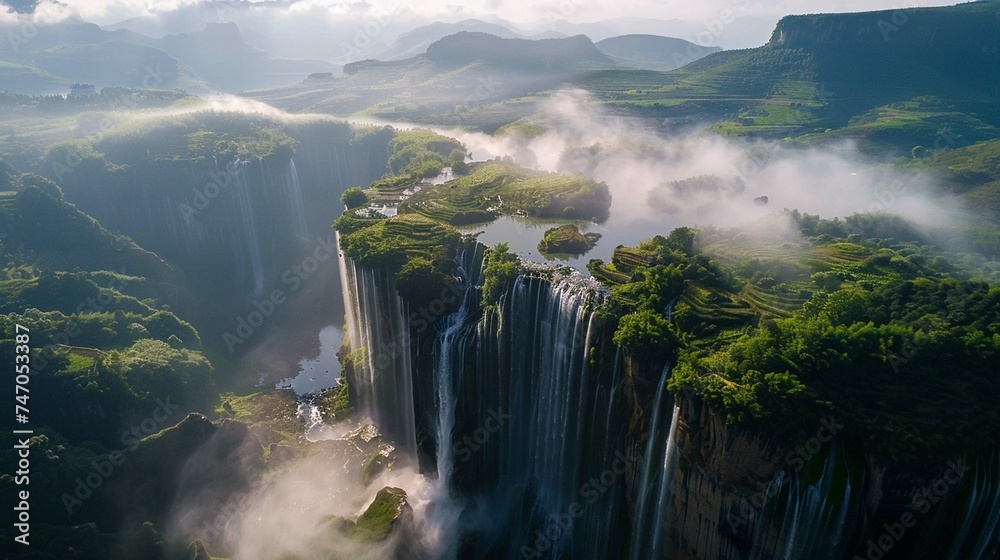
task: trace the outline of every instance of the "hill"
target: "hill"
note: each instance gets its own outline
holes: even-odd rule
[[[251,92],[246,95],[286,110],[320,112],[341,115],[361,113],[388,120],[478,127],[491,131],[524,115],[526,111],[516,100],[533,92],[546,91],[598,69],[613,67],[613,63],[584,36],[542,40],[506,39],[481,33],[461,32],[431,44],[426,53],[409,59],[389,61],[365,60],[344,65],[345,78],[315,77],[284,86]],[[503,115],[491,115],[489,122],[478,122],[474,117],[477,109],[486,105],[497,106]]]
[[[809,142],[850,137],[875,150],[895,149],[907,154],[915,145],[932,143],[944,133],[943,124],[964,128],[960,146],[993,137],[991,129],[1000,124],[1000,100],[995,93],[1000,79],[1000,26],[996,25],[1000,3],[979,2],[943,8],[918,8],[896,11],[785,17],[778,23],[769,42],[759,48],[715,53],[679,69],[665,73],[631,70],[611,70],[590,73],[573,82],[614,109],[684,124],[692,121],[717,123],[716,130],[722,134],[779,138],[816,134]],[[902,128],[901,133],[886,133],[886,128]],[[866,121],[879,122],[878,127],[862,126]]]
[[[462,32],[484,33],[507,39],[536,39],[561,38],[566,36],[557,32],[546,32],[528,36],[519,33],[502,24],[486,22],[474,19],[453,23],[437,22],[414,29],[401,34],[388,46],[375,47],[359,52],[354,61],[365,58],[385,60],[393,60],[409,58],[425,53],[430,45],[450,35]]]
[[[184,63],[207,81],[226,91],[237,91],[287,83],[299,79],[312,73],[339,70],[334,64],[316,60],[280,58],[246,43],[237,24],[231,23],[209,23],[199,32],[171,35],[150,42]]]
[[[0,91],[38,93],[61,92],[68,90],[70,84],[68,80],[53,75],[36,67],[10,62],[0,61]]]
[[[681,39],[654,35],[635,34],[608,38],[594,44],[604,54],[612,58],[620,66],[644,70],[667,71],[676,69],[705,56],[723,50],[715,46],[706,47]]]
[[[543,39],[535,41],[520,39],[506,39],[484,33],[460,32],[444,38],[430,45],[427,49],[426,58],[443,67],[458,67],[476,62],[480,62],[522,69],[566,69],[594,64],[610,64],[610,59],[603,55],[586,36],[579,35],[564,39]]]
[[[0,86],[11,93],[34,94],[66,93],[66,84],[73,82],[91,83],[99,88],[109,86],[180,89],[196,93],[208,93],[214,90],[236,91],[285,83],[312,73],[334,71],[337,66],[320,61],[279,58],[248,44],[235,24],[209,24],[202,31],[154,39],[128,30],[107,31],[94,24],[78,21],[66,21],[39,27],[35,36],[0,55],[4,69]],[[10,32],[19,37],[15,28],[6,29],[0,24],[0,32]]]
[[[21,71],[43,78],[30,80],[10,79],[4,81],[2,88],[10,93],[33,94],[67,93],[66,83],[79,82],[95,84],[98,88],[107,86],[177,88],[193,91],[206,90],[201,80],[188,68],[178,60],[157,47],[149,45],[143,36],[129,31],[106,32],[96,25],[75,20],[37,26],[36,34],[29,40],[25,39],[16,28],[0,24],[0,31],[4,36],[21,38],[16,48],[5,49],[0,57],[3,62],[24,67]]]

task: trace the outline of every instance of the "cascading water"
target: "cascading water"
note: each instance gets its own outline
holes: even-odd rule
[[[307,235],[307,227],[305,213],[305,206],[303,200],[298,172],[297,172],[294,158],[289,160],[288,167],[282,181],[286,200],[289,208],[291,222],[293,226],[293,230],[296,236],[303,237]]]
[[[478,299],[483,247],[475,243],[459,253],[457,268],[464,290],[460,309],[438,320],[431,338],[411,338],[406,305],[395,291],[389,271],[367,269],[341,257],[351,347],[363,350],[354,385],[358,406],[392,439],[415,455],[417,426],[430,437],[422,449],[432,448],[438,476],[411,497],[419,504],[421,544],[427,558],[594,560],[622,559],[655,560],[675,550],[699,551],[702,544],[684,540],[684,529],[695,524],[709,529],[700,539],[733,539],[723,528],[725,507],[719,502],[720,516],[685,521],[680,484],[691,476],[686,462],[681,477],[680,443],[696,428],[681,421],[681,410],[666,387],[671,367],[665,366],[657,387],[640,469],[635,469],[637,450],[626,435],[635,410],[628,395],[625,360],[596,311],[608,296],[597,281],[522,262],[522,273],[496,305],[483,308]],[[727,559],[771,560],[804,558],[837,559],[852,554],[859,529],[852,520],[865,519],[866,471],[851,462],[850,453],[835,439],[794,472],[779,472],[767,487],[762,505],[748,519],[747,529],[723,549]],[[959,540],[947,558],[985,560],[1000,521],[1000,481],[996,459],[978,467],[967,513],[952,523]],[[684,486],[685,500],[700,499]],[[629,496],[639,498],[630,516]],[[426,398],[415,398],[415,383]]]
[[[481,271],[470,268],[481,266],[481,246],[474,244],[471,248],[471,255],[467,252],[471,247],[465,245],[459,253],[457,271],[463,293],[459,309],[438,321],[434,357],[434,384],[437,412],[436,435],[436,460],[438,477],[431,491],[431,501],[423,527],[424,548],[437,559],[448,560],[455,558],[457,552],[458,524],[463,508],[462,504],[452,496],[452,478],[455,462],[452,440],[455,423],[455,397],[456,373],[465,363],[465,349],[469,337],[474,331],[474,325],[467,320],[476,306],[474,299],[478,294],[476,283]]]
[[[237,249],[240,254],[237,259],[242,274],[246,274],[244,263],[248,257],[250,265],[250,272],[253,276],[255,294],[260,295],[264,290],[264,273],[252,198],[247,173],[249,162],[245,160],[239,160],[234,163],[233,188],[235,192],[234,201],[234,210],[239,220],[241,234],[237,238]]]
[[[357,266],[351,259],[339,252],[350,344],[354,351],[362,350],[363,354],[355,359],[356,375],[353,381],[358,408],[393,441],[400,452],[414,459],[417,451],[410,338],[407,305],[395,290],[391,274],[386,269],[374,270]],[[338,247],[341,240],[337,234]]]
[[[670,363],[664,366],[654,402],[641,480],[638,489],[638,500],[631,542],[630,560],[654,560],[663,556],[663,539],[673,495],[674,475],[678,454],[676,435],[680,407],[674,402],[672,416],[664,421],[663,409],[669,406],[672,399],[666,389],[670,368]]]
[[[849,512],[858,505],[856,488],[862,485],[852,480],[852,471],[834,439],[829,444],[829,449],[814,458],[822,461],[819,471],[811,474],[808,466],[786,477],[782,472],[772,483],[778,485],[767,490],[760,517],[753,534],[754,549],[751,556],[752,560],[794,560],[800,558],[810,558],[834,560],[844,557],[846,545],[844,535]]]
[[[454,355],[465,363],[458,385],[461,397],[457,404],[460,425],[484,437],[480,440],[457,432],[454,440],[461,451],[456,470],[456,486],[475,497],[464,521],[482,534],[475,557],[508,558],[605,559],[621,547],[620,532],[608,529],[625,523],[625,475],[629,465],[623,433],[611,428],[625,421],[618,353],[611,349],[609,357],[597,354],[602,328],[593,311],[606,295],[597,282],[577,274],[563,275],[544,267],[519,277],[497,307],[483,309],[464,356]]]
[[[980,560],[986,558],[990,546],[999,538],[998,531],[1000,527],[1000,455],[994,454],[976,461],[972,471],[964,476],[973,476],[962,517],[957,525],[958,530],[953,544],[948,552],[948,560]]]

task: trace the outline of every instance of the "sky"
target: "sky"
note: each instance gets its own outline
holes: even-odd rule
[[[673,21],[675,25],[663,27],[663,34],[692,40],[699,35],[724,48],[742,48],[758,46],[766,41],[778,20],[782,15],[827,12],[849,12],[953,4],[957,1],[913,0],[668,0],[476,0],[465,2],[449,0],[273,0],[42,0],[38,11],[47,19],[59,19],[71,14],[102,25],[109,25],[138,16],[176,21],[185,18],[195,27],[193,12],[214,12],[250,27],[263,27],[265,21],[292,29],[299,25],[330,25],[336,27],[362,25],[372,17],[372,13],[391,11],[395,17],[392,27],[402,29],[415,27],[436,21],[456,22],[465,19],[505,20],[532,34],[552,29],[565,32],[571,30],[559,27],[558,22],[566,21],[578,24],[616,18],[635,18],[648,21],[633,32],[657,31],[649,20]],[[17,2],[27,2],[32,0],[9,0]]]

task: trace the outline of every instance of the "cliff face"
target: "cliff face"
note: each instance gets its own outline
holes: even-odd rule
[[[521,558],[525,547],[553,558],[774,560],[780,558],[838,559],[870,555],[868,549],[890,531],[891,549],[876,551],[882,559],[993,558],[1000,512],[1000,459],[993,450],[965,458],[957,467],[943,461],[941,472],[875,461],[834,418],[827,418],[789,439],[728,423],[694,395],[672,395],[664,389],[670,370],[631,360],[611,342],[614,324],[593,310],[602,293],[596,284],[541,270],[523,271],[496,306],[480,307],[477,274],[462,274],[476,299],[457,312],[442,305],[431,322],[414,320],[414,310],[389,311],[362,303],[396,297],[388,276],[357,268],[349,305],[377,311],[353,314],[352,334],[361,325],[368,335],[358,335],[375,366],[352,391],[382,391],[387,398],[368,401],[374,416],[387,413],[398,434],[417,434],[422,467],[439,472],[465,507],[460,559]],[[463,270],[478,270],[483,256],[469,246],[457,260]],[[409,328],[409,341],[398,348],[399,330]]]
[[[839,51],[881,50],[885,49],[898,52],[925,52],[945,50],[951,52],[963,51],[972,54],[989,54],[1000,38],[1000,4],[985,2],[980,4],[941,8],[909,8],[863,13],[796,16],[788,16],[779,21],[769,44],[777,48],[803,49],[816,52],[832,49]]]
[[[769,43],[757,52],[767,63],[748,71],[752,75],[775,77],[783,72],[779,62],[790,57],[801,57],[808,69],[804,74],[823,91],[832,117],[845,120],[882,105],[928,96],[945,99],[960,112],[979,115],[992,124],[996,125],[997,105],[982,93],[1000,88],[1000,5],[995,2],[976,2],[941,8],[910,8],[866,13],[795,16],[784,17],[778,24]]]
[[[672,480],[674,498],[666,510],[664,553],[671,559],[743,559],[879,557],[884,559],[995,558],[998,551],[998,520],[1000,513],[1000,460],[994,450],[942,462],[938,470],[881,462],[851,443],[850,434],[831,417],[817,426],[815,431],[789,442],[778,442],[764,435],[729,425],[697,399],[680,398],[677,437],[680,459]]]
[[[703,403],[695,399],[682,397],[677,400],[679,411],[675,437],[680,459],[671,481],[674,497],[666,514],[666,541],[664,549],[669,558],[697,560],[707,558],[733,560],[748,558],[753,529],[760,524],[760,509],[750,504],[759,503],[780,471],[780,458],[774,444],[761,437],[728,425]]]

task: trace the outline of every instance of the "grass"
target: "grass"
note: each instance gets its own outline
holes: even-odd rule
[[[512,163],[493,162],[475,166],[472,172],[453,181],[439,186],[421,185],[422,190],[399,205],[399,214],[417,214],[436,221],[453,225],[466,225],[490,222],[502,215],[525,215],[544,218],[591,219],[606,219],[610,202],[610,195],[606,186],[579,175],[565,174],[551,174],[527,170]],[[374,197],[392,196],[396,193],[380,187],[372,193]]]
[[[304,427],[297,415],[297,403],[295,395],[290,391],[269,390],[243,395],[237,395],[233,393],[223,393],[220,397],[220,404],[215,410],[215,414],[219,419],[231,418],[248,424],[265,447],[272,443],[294,446],[301,443]]]
[[[389,533],[402,514],[406,504],[406,492],[400,489],[387,487],[380,490],[373,502],[359,518],[356,522],[346,522],[345,533],[353,540],[364,543],[373,543],[382,541]]]
[[[82,371],[92,368],[95,363],[95,359],[91,356],[82,355],[73,351],[68,354],[69,364],[65,371],[70,373]]]

